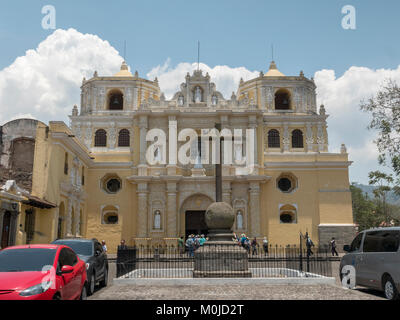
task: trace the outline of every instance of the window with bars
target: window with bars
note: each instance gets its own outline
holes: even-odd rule
[[[292,148],[302,148],[304,147],[303,140],[303,134],[301,130],[297,129],[292,131]]]
[[[95,147],[106,147],[107,145],[107,134],[105,130],[104,129],[100,129],[95,132]]]
[[[278,130],[274,129],[270,130],[269,129],[268,136],[268,147],[271,148],[280,148],[280,135]]]
[[[121,147],[129,147],[130,145],[130,135],[129,130],[125,129],[121,129],[123,130],[120,130],[118,140],[118,146]]]

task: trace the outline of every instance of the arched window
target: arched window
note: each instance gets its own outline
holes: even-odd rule
[[[123,93],[119,90],[113,90],[109,93],[108,98],[108,109],[111,110],[123,110]]]
[[[275,129],[271,129],[273,130],[269,130],[268,135],[268,147],[271,148],[280,148],[280,138],[279,131]]]
[[[292,131],[292,148],[302,148],[304,147],[303,140],[303,134],[301,130],[297,129],[296,129]]]
[[[291,103],[290,102],[290,93],[285,89],[279,89],[275,94],[275,109],[278,110],[289,110],[290,108]]]
[[[288,205],[288,204],[280,207],[279,212],[280,219],[280,223],[297,223],[297,208],[293,205]]]
[[[107,134],[105,130],[104,129],[100,129],[95,132],[95,147],[106,147],[107,145]]]
[[[130,135],[129,130],[125,129],[123,129],[119,131],[118,144],[119,147],[129,147],[130,145]]]
[[[119,207],[111,205],[107,205],[109,206],[105,206],[102,210],[102,224],[118,224],[119,216]]]

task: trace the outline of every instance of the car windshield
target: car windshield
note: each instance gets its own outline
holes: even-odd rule
[[[53,242],[53,244],[64,245],[65,245],[71,248],[76,254],[81,255],[89,256],[93,255],[93,246],[91,241],[82,241],[62,240],[57,240]]]
[[[33,248],[25,249],[11,249],[0,251],[0,272],[11,272],[34,271],[43,271],[45,266],[53,266],[55,257],[57,250],[55,249]]]

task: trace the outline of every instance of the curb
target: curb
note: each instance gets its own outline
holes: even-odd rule
[[[155,279],[147,278],[143,278],[139,279],[129,278],[122,279],[118,278],[113,278],[113,285],[147,285],[152,286],[156,285],[161,286],[181,285],[185,286],[200,285],[273,285],[285,285],[289,284],[302,285],[322,285],[320,284],[334,285],[337,280],[333,277],[323,277],[319,278],[234,278],[236,279],[228,278],[159,278]]]

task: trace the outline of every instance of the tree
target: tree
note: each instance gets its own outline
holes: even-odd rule
[[[370,129],[374,129],[378,131],[378,137],[375,141],[380,154],[378,160],[381,165],[387,165],[389,163],[398,178],[396,183],[397,185],[393,190],[400,195],[400,188],[398,187],[400,184],[400,88],[394,80],[388,80],[377,93],[376,96],[371,98],[366,101],[362,101],[360,107],[364,112],[368,112],[372,115],[372,119],[368,127]]]
[[[350,186],[352,197],[352,204],[354,219],[355,223],[358,224],[359,230],[360,231],[374,227],[378,226],[381,221],[383,217],[377,207],[375,203],[368,197],[367,193],[364,193],[361,188],[357,187],[354,183]]]
[[[373,171],[369,173],[369,184],[377,187],[373,191],[375,197],[378,201],[378,205],[381,206],[385,219],[386,225],[390,224],[391,216],[390,218],[389,211],[387,205],[387,194],[392,190],[392,186],[394,180],[391,174],[387,174],[379,171]]]

